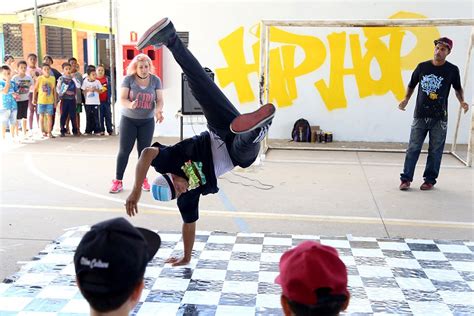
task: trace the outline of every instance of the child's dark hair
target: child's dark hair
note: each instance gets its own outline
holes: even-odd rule
[[[76,61],[77,63],[77,59],[74,57],[72,57],[68,59],[68,63],[71,63],[71,61]]]
[[[33,58],[37,59],[37,55],[33,53],[29,53],[31,54],[28,54],[27,59],[32,58],[30,57],[35,57]]]
[[[44,62],[45,59],[49,59],[52,65],[53,61],[54,62],[52,57],[49,55],[44,55],[43,60]]]
[[[14,57],[10,54],[6,54],[4,57],[4,62],[6,62],[10,59],[14,59]]]
[[[68,62],[64,62],[63,64],[62,62],[62,68],[64,71],[64,68],[69,66],[70,68],[71,66],[72,65]]]
[[[45,63],[44,62],[41,66],[41,68],[46,67],[51,68],[51,66],[49,64]]]
[[[1,67],[2,71],[11,71],[10,67],[7,65],[2,65]]]
[[[18,66],[23,65],[27,66],[27,62],[24,60],[22,60],[18,62],[17,65]]]
[[[325,288],[321,288],[316,291],[317,292],[318,302],[316,305],[309,305],[303,304],[287,299],[289,305],[292,312],[297,316],[318,316],[322,315],[329,316],[336,316],[346,307],[348,298],[346,295],[332,295],[328,293],[329,289]]]
[[[312,306],[307,305],[298,303],[293,301],[288,301],[291,311],[297,316],[336,316],[340,314],[346,302],[340,303],[342,302],[332,302],[324,304],[320,304]]]
[[[86,71],[87,75],[90,75],[91,73],[96,71],[96,67],[92,65],[88,65]]]
[[[140,279],[140,281],[134,286],[124,290],[116,293],[112,295],[109,294],[105,295],[100,295],[95,293],[91,293],[82,289],[81,288],[81,293],[93,309],[99,312],[105,313],[116,310],[124,304],[130,297],[135,289],[140,283],[144,279]]]

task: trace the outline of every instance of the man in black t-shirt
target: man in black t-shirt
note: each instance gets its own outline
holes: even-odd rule
[[[172,257],[165,261],[175,266],[185,265],[190,262],[195,238],[196,222],[199,217],[199,201],[201,196],[218,192],[217,178],[237,166],[244,168],[249,167],[259,155],[260,143],[267,133],[275,113],[275,106],[269,103],[250,113],[242,114],[238,111],[204,70],[198,61],[178,37],[172,23],[168,18],[164,18],[148,29],[137,43],[137,48],[141,50],[150,45],[157,47],[166,46],[185,74],[192,92],[202,109],[207,121],[209,130],[171,146],[166,146],[157,142],[142,151],[135,171],[135,185],[125,204],[128,216],[135,216],[138,212],[137,205],[141,195],[141,185],[151,165],[160,175],[152,182],[151,191],[154,199],[161,201],[177,200],[177,204],[183,220],[182,232],[184,248],[183,257]]]
[[[438,176],[447,133],[448,99],[451,85],[454,89],[456,96],[465,113],[469,110],[469,106],[464,100],[458,67],[445,60],[453,48],[453,41],[446,37],[442,37],[434,41],[435,46],[433,59],[420,63],[415,70],[408,85],[406,96],[399,105],[399,109],[404,111],[411,96],[419,82],[418,92],[408,148],[406,154],[403,173],[400,178],[400,190],[408,190],[412,181],[417,161],[427,134],[429,133],[429,147],[426,167],[423,176],[424,182],[419,189],[424,190],[431,190],[435,184]]]

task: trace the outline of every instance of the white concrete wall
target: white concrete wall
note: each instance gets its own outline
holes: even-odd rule
[[[370,75],[366,73],[358,84],[353,74],[343,76],[341,86],[331,91],[329,95],[346,98],[346,104],[340,100],[325,100],[314,84],[322,79],[327,85],[341,73],[330,68],[337,63],[331,60],[336,54],[336,50],[330,48],[329,39],[337,33],[345,32],[344,68],[353,68],[353,59],[357,54],[351,50],[350,36],[359,36],[358,42],[362,56],[368,52],[380,52],[390,42],[390,35],[380,38],[386,44],[381,48],[367,48],[367,34],[360,28],[317,29],[311,28],[280,28],[288,33],[285,38],[272,41],[271,49],[280,60],[279,64],[292,62],[296,68],[304,61],[313,61],[296,78],[280,76],[274,69],[271,75],[271,81],[282,85],[270,89],[279,95],[273,101],[279,108],[270,133],[270,138],[288,138],[294,121],[301,117],[307,118],[312,125],[319,125],[324,129],[333,132],[336,140],[366,141],[408,141],[411,121],[417,93],[411,98],[407,112],[398,111],[397,106],[404,92],[396,88],[401,83],[405,88],[416,63],[432,58],[434,35],[450,36],[454,41],[454,48],[448,60],[459,66],[463,79],[470,28],[466,27],[437,27],[418,30],[418,37],[409,30],[405,30],[399,51],[392,49],[392,58],[382,67],[374,58],[370,65]],[[259,40],[256,34],[256,27],[261,19],[302,20],[329,19],[384,19],[397,13],[407,16],[407,11],[431,18],[473,18],[473,3],[468,0],[455,0],[448,3],[437,1],[293,1],[289,0],[271,1],[177,1],[159,2],[140,0],[129,1],[118,0],[118,16],[117,67],[120,76],[122,67],[121,44],[129,44],[129,31],[137,31],[139,38],[146,29],[160,18],[166,16],[170,17],[178,31],[190,31],[190,49],[203,65],[216,71],[216,82],[241,112],[255,110],[258,104],[257,68],[246,75],[234,70],[225,75],[225,68],[230,67],[226,58],[237,57],[236,51],[242,50],[247,64],[259,63],[253,56],[252,47]],[[179,122],[174,116],[181,106],[181,70],[166,48],[164,54],[164,73],[165,122],[157,128],[157,135],[175,136],[179,134]],[[453,139],[458,103],[452,90],[450,95],[448,143]],[[460,143],[467,143],[470,112],[461,121]],[[465,90],[466,100],[472,102],[473,66]],[[243,45],[238,44],[237,40],[229,40],[229,34],[243,27]],[[189,136],[203,129],[198,126],[185,126],[185,135]],[[244,84],[248,81],[252,89],[250,94],[237,87],[235,83]],[[227,38],[231,46],[230,53],[224,53],[221,40]],[[310,36],[302,38],[296,43],[294,34]],[[371,79],[381,81],[378,89]],[[365,87],[369,89],[367,96],[361,96]],[[293,48],[295,53],[294,58],[288,55]],[[243,81],[238,81],[238,75],[243,75]],[[401,75],[402,81],[397,82],[396,77]],[[231,81],[223,88],[225,79]],[[338,44],[337,49],[343,49],[344,45]],[[315,52],[312,60],[307,56]],[[290,39],[285,43],[276,41]],[[304,45],[309,47],[305,54]],[[411,57],[403,58],[411,52]],[[395,35],[391,36],[395,44]]]

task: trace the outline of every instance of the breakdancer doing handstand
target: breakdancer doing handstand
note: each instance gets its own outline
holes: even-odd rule
[[[207,120],[209,130],[191,138],[183,140],[172,146],[166,146],[156,142],[150,147],[144,149],[137,163],[134,186],[126,202],[126,210],[129,217],[138,214],[138,204],[141,194],[141,186],[150,166],[153,166],[160,175],[153,181],[151,191],[155,200],[164,201],[177,200],[177,204],[183,220],[182,234],[184,246],[183,258],[169,258],[166,262],[175,266],[190,263],[195,238],[196,222],[199,217],[199,202],[200,196],[219,192],[216,178],[230,171],[236,166],[247,168],[256,160],[260,150],[260,143],[264,138],[275,114],[275,106],[269,103],[250,113],[241,114],[208,76],[198,61],[184,45],[178,36],[172,23],[168,18],[164,18],[148,29],[136,45],[139,50],[151,45],[156,47],[167,46],[187,77],[189,85]]]

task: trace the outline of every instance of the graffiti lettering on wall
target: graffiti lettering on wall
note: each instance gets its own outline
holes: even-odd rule
[[[270,44],[281,44],[269,51],[270,61],[270,101],[281,107],[291,106],[298,97],[297,78],[315,71],[329,61],[329,78],[317,80],[314,84],[328,110],[340,109],[348,107],[344,82],[346,76],[354,76],[360,98],[384,95],[391,92],[397,100],[402,100],[406,90],[402,77],[402,71],[414,69],[419,62],[431,58],[433,51],[433,39],[440,37],[437,27],[405,27],[363,28],[365,51],[362,47],[362,40],[359,34],[349,34],[345,32],[337,32],[327,35],[327,46],[319,37],[292,33],[273,26],[270,31]],[[257,74],[259,70],[259,55],[260,45],[259,41],[252,45],[254,62],[247,62],[244,49],[244,28],[240,27],[219,42],[222,51],[228,67],[216,69],[216,75],[222,88],[234,83],[240,103],[255,102],[256,94],[248,77],[252,74]],[[407,34],[413,34],[416,43],[407,54],[402,57],[402,43]],[[407,12],[399,12],[389,17],[394,19],[413,18],[427,18],[423,15]],[[296,50],[302,50],[304,58],[299,64],[295,65]],[[371,71],[375,62],[379,69],[378,78],[373,78]],[[352,61],[352,67],[345,67],[346,53]],[[260,31],[258,27],[254,34],[258,39]],[[351,50],[347,53],[347,42]]]

